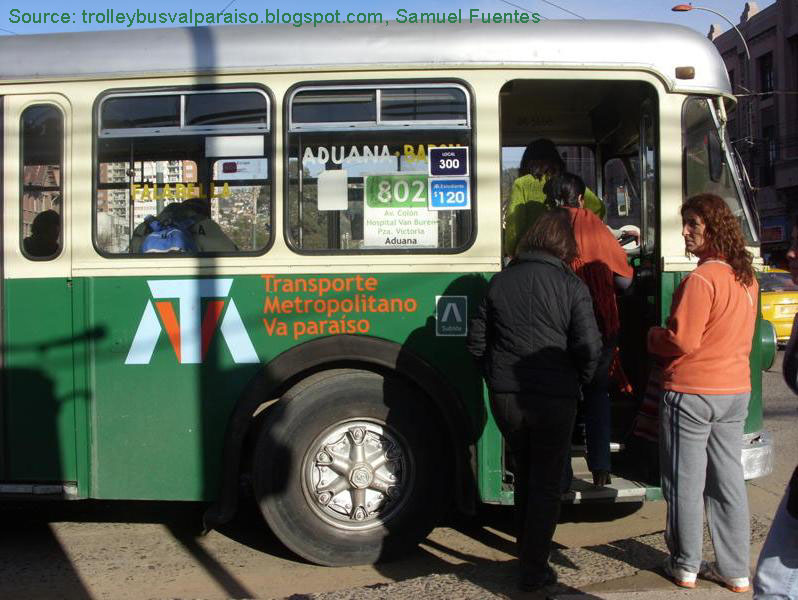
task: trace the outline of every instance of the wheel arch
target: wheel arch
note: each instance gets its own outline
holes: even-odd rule
[[[448,383],[443,375],[425,360],[401,345],[387,340],[368,336],[336,335],[309,341],[285,351],[267,364],[249,383],[237,402],[228,420],[223,447],[221,487],[218,499],[205,513],[204,520],[206,531],[230,520],[234,514],[238,500],[238,482],[241,469],[245,439],[255,421],[255,413],[264,402],[275,399],[304,378],[321,371],[336,368],[359,368],[385,374],[396,374],[409,384],[419,389],[436,408],[451,444],[455,466],[455,497],[458,508],[467,513],[473,512],[475,503],[474,440],[468,433],[472,429],[460,394]]]

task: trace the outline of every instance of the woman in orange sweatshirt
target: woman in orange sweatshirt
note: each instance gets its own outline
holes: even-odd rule
[[[668,510],[665,537],[670,552],[663,569],[678,586],[694,588],[699,571],[737,592],[750,590],[748,575],[750,524],[741,458],[741,442],[751,388],[749,360],[757,310],[758,287],[739,223],[723,199],[710,193],[690,197],[681,208],[686,252],[699,258],[698,267],[683,280],[674,294],[667,326],[650,328],[647,349],[663,363],[663,396],[660,408],[660,455],[662,487]],[[717,562],[701,565],[704,504]]]

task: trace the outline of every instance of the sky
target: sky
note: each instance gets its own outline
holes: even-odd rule
[[[62,0],[31,0],[24,2],[10,0],[0,8],[0,35],[17,35],[125,28],[122,24],[96,24],[96,17],[89,23],[84,23],[84,13],[103,13],[110,8],[118,13],[123,11],[136,12],[207,12],[254,13],[261,19],[266,10],[288,12],[324,12],[338,10],[343,14],[350,12],[381,12],[386,20],[395,19],[398,10],[402,9],[412,12],[435,12],[479,9],[485,12],[505,12],[526,9],[546,19],[576,18],[572,13],[588,19],[627,19],[669,22],[687,25],[706,35],[711,23],[722,24],[722,31],[730,27],[721,18],[703,11],[675,13],[669,9],[680,0],[376,0],[367,2],[352,0],[216,0],[181,0],[165,3],[161,0],[79,0],[73,3],[66,3]],[[695,4],[721,12],[737,25],[745,4],[744,0],[703,0]],[[60,15],[65,11],[75,23],[52,22],[48,12]],[[758,0],[760,10],[772,4],[774,0]],[[133,25],[138,28],[154,25]]]

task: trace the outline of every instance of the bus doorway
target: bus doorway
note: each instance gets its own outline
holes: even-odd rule
[[[635,272],[633,286],[616,297],[620,315],[619,353],[610,383],[613,485],[596,490],[586,469],[583,419],[578,418],[573,447],[575,478],[571,493],[575,502],[602,494],[617,499],[640,500],[645,496],[646,484],[658,485],[656,472],[644,472],[628,461],[629,434],[649,377],[645,335],[651,325],[658,324],[657,231],[659,182],[658,172],[657,94],[652,85],[639,81],[555,80],[516,79],[505,84],[501,91],[501,171],[503,242],[504,260],[512,256],[521,231],[513,231],[519,221],[518,207],[545,200],[543,189],[547,175],[535,180],[531,174],[519,171],[526,147],[537,140],[551,140],[564,163],[564,171],[579,175],[586,185],[586,206],[600,217],[622,245]],[[593,206],[588,202],[591,192],[595,201]],[[529,215],[542,209],[537,206]]]

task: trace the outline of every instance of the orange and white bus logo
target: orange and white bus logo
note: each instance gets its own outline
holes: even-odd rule
[[[156,280],[147,282],[155,302],[148,300],[124,364],[149,364],[160,336],[165,331],[180,364],[197,364],[202,363],[214,334],[218,327],[235,363],[259,363],[259,359],[234,301],[229,295],[233,279],[197,279],[193,280]],[[173,299],[177,300],[179,312],[179,321],[174,309]],[[206,303],[204,316],[202,312],[203,299],[212,299]]]

